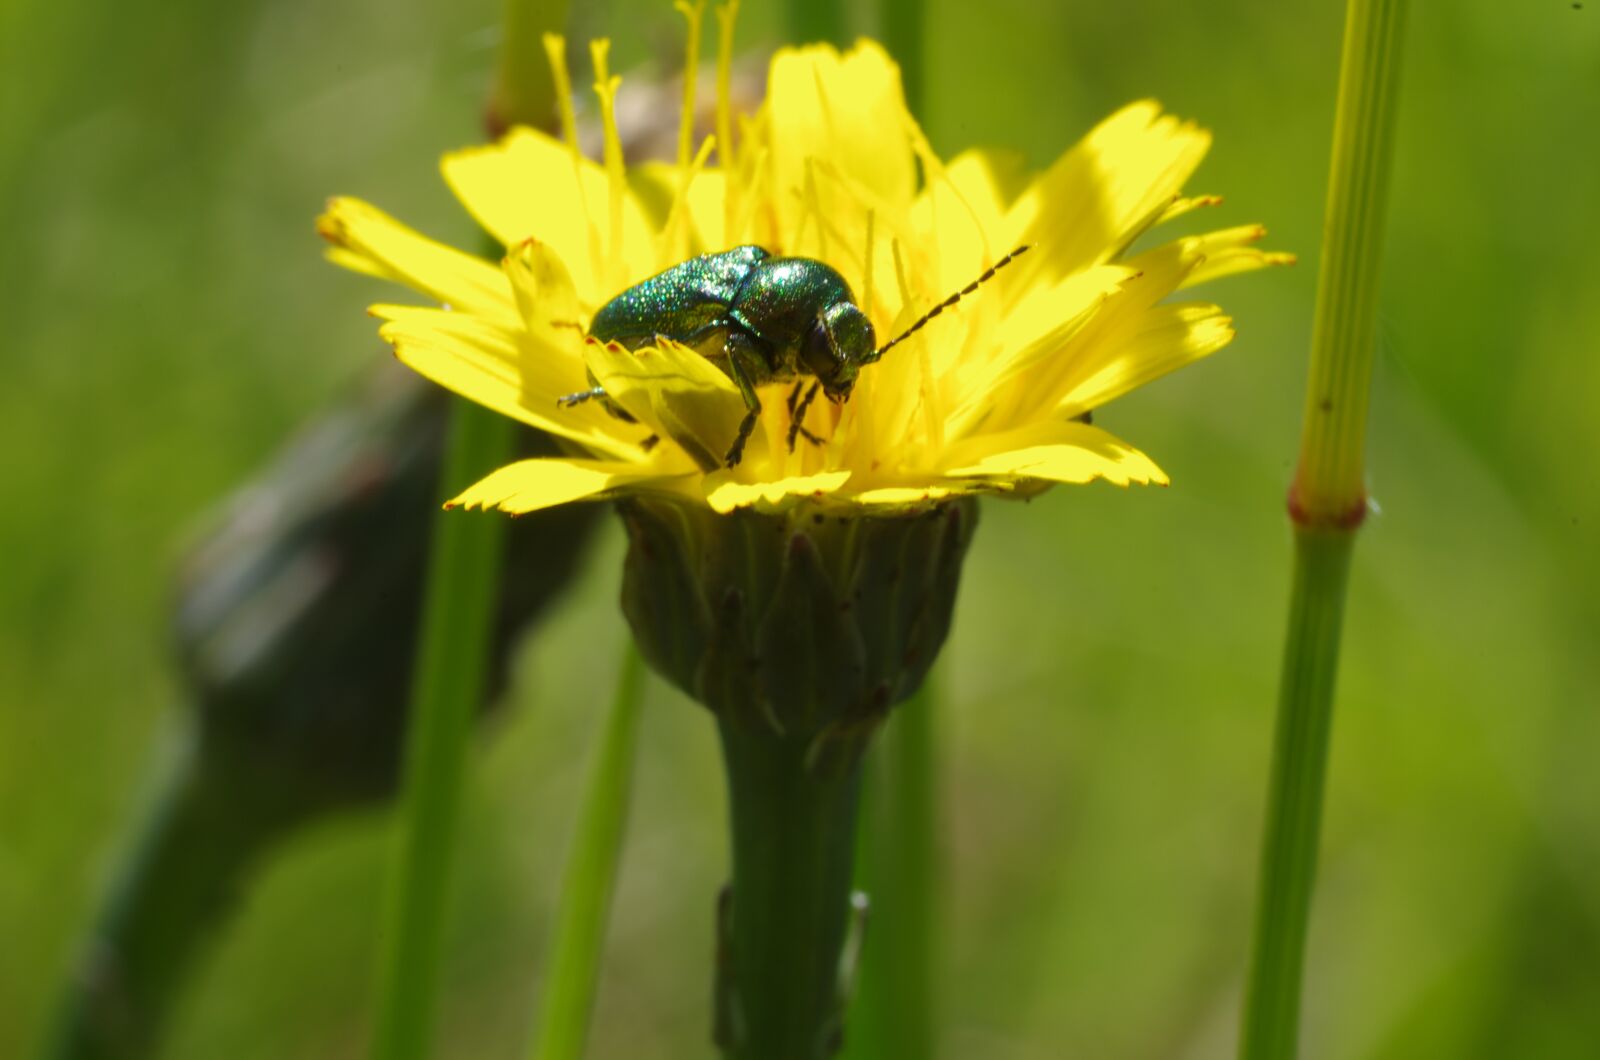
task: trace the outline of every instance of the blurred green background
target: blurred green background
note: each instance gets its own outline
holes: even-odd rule
[[[1114,106],[1148,95],[1214,129],[1217,145],[1190,190],[1228,196],[1205,222],[1264,221],[1303,265],[1213,288],[1240,323],[1240,339],[1216,359],[1120,402],[1099,420],[1150,452],[1173,476],[1171,490],[1060,489],[1029,505],[987,505],[944,669],[944,1023],[947,1057],[1227,1058],[1244,965],[1289,563],[1282,497],[1296,444],[1342,20],[1342,4],[936,2],[931,2],[926,125],[939,149],[1007,144],[1042,166]],[[438,152],[475,139],[499,5],[400,2],[115,5],[11,0],[0,6],[0,990],[0,1057],[26,1055],[170,729],[177,695],[164,639],[169,564],[192,521],[383,350],[362,308],[380,288],[321,263],[311,221],[327,194],[357,193],[443,239],[475,238],[435,173]],[[1419,1],[1410,24],[1372,430],[1372,482],[1380,508],[1357,548],[1311,955],[1304,1050],[1307,1058],[1584,1058],[1600,1050],[1600,420],[1600,195],[1600,4]],[[443,1055],[487,1058],[521,1053],[594,707],[607,699],[625,631],[616,608],[620,537],[609,523],[579,589],[549,617],[520,658],[513,706],[483,739],[470,790],[450,949]],[[370,813],[304,834],[268,869],[173,1029],[173,1058],[354,1057],[363,1049],[388,820]],[[706,1055],[714,894],[725,873],[721,780],[711,726],[702,711],[656,684],[647,706],[640,774],[591,1056]],[[681,59],[681,20],[664,1],[581,4],[576,34],[610,33],[621,69],[671,71]],[[758,52],[782,37],[775,11],[752,1],[740,21],[740,46]]]

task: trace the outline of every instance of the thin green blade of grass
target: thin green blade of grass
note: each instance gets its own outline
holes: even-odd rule
[[[921,690],[897,709],[879,737],[868,761],[862,835],[859,842],[858,885],[869,897],[865,946],[861,950],[855,999],[848,1017],[844,1060],[866,1060],[896,1056],[933,1058],[938,1051],[934,1017],[937,958],[938,828],[936,763],[938,691],[932,674]]]
[[[497,515],[442,512],[436,516],[428,572],[422,634],[412,696],[399,827],[384,909],[377,1017],[371,1055],[380,1060],[413,1060],[430,1054],[450,878],[473,710],[481,698],[487,658],[490,619],[503,553],[505,521]],[[446,489],[458,488],[510,458],[513,422],[459,399],[452,408],[443,475]]]
[[[440,512],[436,517],[426,585],[423,626],[411,699],[400,820],[384,909],[376,1020],[370,1054],[377,1060],[417,1060],[430,1054],[448,895],[473,710],[482,695],[488,657],[491,618],[503,561],[506,525],[503,517],[488,513]],[[559,29],[566,16],[565,0],[504,0],[497,72],[485,119],[489,128],[548,124],[555,107],[554,87],[540,41],[541,31]],[[454,400],[446,442],[440,494],[447,497],[512,458],[514,422],[464,400]]]
[[[616,689],[590,769],[560,893],[547,974],[539,1007],[540,1019],[529,1054],[531,1060],[575,1060],[583,1054],[598,981],[607,920],[617,878],[626,826],[645,670],[639,652],[630,642],[625,651]]]

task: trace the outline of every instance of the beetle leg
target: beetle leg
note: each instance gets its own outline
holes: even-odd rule
[[[739,391],[748,411],[739,427],[738,433],[725,458],[726,466],[732,468],[741,461],[744,447],[762,410],[762,406],[751,379],[747,359],[753,356],[759,357],[759,353],[743,343],[736,343],[730,338],[727,348],[729,359],[728,373]]]
[[[793,417],[796,407],[804,382],[803,378],[796,380],[795,385],[789,394],[786,400],[787,409],[791,417]]]
[[[821,440],[803,426],[804,418],[820,387],[820,383],[814,381],[796,408],[792,394],[790,403],[791,421],[787,442],[790,453],[794,450],[797,436],[803,434],[814,444],[821,444]],[[797,383],[795,393],[799,393],[799,384]]]
[[[611,399],[603,387],[599,385],[592,372],[588,374],[591,388],[557,397],[557,406],[564,408],[572,408],[591,400],[600,400],[608,413],[618,419],[628,423],[637,423],[636,418]]]
[[[599,386],[594,386],[589,389],[564,395],[557,398],[557,404],[564,408],[570,408],[594,399],[603,399],[608,396],[605,390]]]

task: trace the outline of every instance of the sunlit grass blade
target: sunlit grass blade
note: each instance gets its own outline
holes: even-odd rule
[[[937,846],[938,823],[936,762],[938,694],[934,672],[915,696],[895,710],[869,756],[859,852],[859,886],[868,894],[867,944],[862,951],[855,999],[847,1012],[845,1060],[874,1060],[881,1057],[933,1057],[936,1053],[935,1006],[938,934],[937,898],[940,869]]]
[[[413,689],[399,827],[384,914],[377,1019],[371,1054],[380,1060],[409,1060],[429,1055],[448,892],[472,717],[482,695],[491,616],[502,559],[505,520],[495,515],[442,512],[435,517],[422,632]],[[513,422],[459,399],[452,409],[440,494],[445,497],[510,458]]]
[[[577,1060],[583,1053],[596,990],[609,910],[616,883],[627,818],[644,672],[641,656],[630,642],[625,651],[615,694],[593,758],[560,893],[549,961],[530,1058],[534,1060]]]
[[[1348,10],[1300,463],[1288,499],[1295,535],[1295,566],[1262,853],[1254,947],[1240,1040],[1241,1060],[1287,1060],[1296,1054],[1306,937],[1315,875],[1332,709],[1348,571],[1354,537],[1367,511],[1363,444],[1374,347],[1379,268],[1393,141],[1405,0],[1351,0]]]
[[[409,1060],[430,1054],[448,891],[472,713],[481,698],[488,655],[491,618],[503,562],[505,521],[492,515],[443,512],[436,516],[425,595],[424,616],[412,693],[398,836],[385,907],[377,1014],[371,1053],[378,1060]],[[490,132],[516,124],[549,124],[554,113],[555,89],[543,52],[542,31],[558,30],[567,10],[565,0],[504,0],[495,87],[484,118]],[[453,403],[439,494],[448,498],[512,457],[513,422],[458,398]]]

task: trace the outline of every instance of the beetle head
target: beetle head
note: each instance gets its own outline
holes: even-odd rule
[[[841,301],[829,306],[819,314],[802,347],[801,356],[805,369],[815,376],[830,401],[841,402],[848,398],[860,367],[875,350],[876,336],[870,320],[852,301]]]

